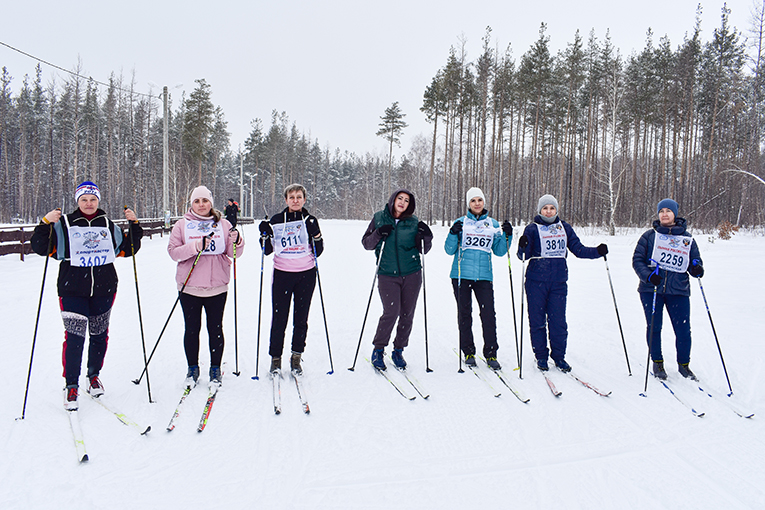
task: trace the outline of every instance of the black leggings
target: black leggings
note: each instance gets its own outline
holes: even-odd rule
[[[181,292],[180,301],[183,311],[185,324],[184,345],[188,366],[194,366],[198,365],[200,343],[199,338],[201,327],[201,316],[202,308],[205,309],[211,360],[211,366],[220,366],[224,348],[224,340],[222,322],[227,295],[227,291],[215,296],[207,297],[198,297],[187,294]]]

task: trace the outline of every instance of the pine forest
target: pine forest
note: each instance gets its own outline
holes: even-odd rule
[[[613,46],[610,36],[575,33],[562,50],[553,55],[546,25],[540,24],[537,40],[518,57],[512,46],[499,47],[490,27],[485,29],[480,56],[469,59],[463,40],[445,50],[443,65],[434,64],[432,82],[423,84],[420,112],[402,112],[396,102],[381,115],[379,136],[386,140],[386,153],[355,154],[309,138],[286,112],[273,111],[270,119],[253,119],[248,139],[241,148],[232,147],[224,112],[214,104],[213,87],[200,77],[191,93],[169,98],[169,209],[173,215],[183,214],[190,190],[200,182],[208,185],[216,197],[239,197],[241,170],[243,177],[243,215],[261,217],[283,206],[282,188],[295,181],[308,188],[311,212],[322,218],[366,219],[385,202],[394,187],[410,188],[418,198],[418,216],[431,222],[448,222],[464,213],[464,191],[471,186],[481,186],[493,217],[527,222],[540,194],[551,193],[559,199],[565,220],[581,225],[594,225],[614,231],[618,226],[644,226],[655,214],[655,203],[668,196],[683,204],[683,214],[695,228],[711,229],[726,221],[741,226],[765,224],[765,193],[762,150],[765,125],[765,10],[754,9],[750,26],[744,33],[730,26],[725,6],[716,29],[703,40],[700,31],[701,10],[681,43],[656,37],[648,30],[644,47],[626,52]],[[140,217],[162,217],[164,105],[160,94],[137,92],[132,80],[112,74],[105,86],[74,73],[58,81],[47,81],[40,64],[20,80],[3,66],[0,89],[0,222],[34,222],[59,199],[64,210],[74,209],[73,190],[86,178],[101,184],[108,213],[129,203]],[[408,116],[425,115],[432,131],[406,138],[408,151],[400,150]]]

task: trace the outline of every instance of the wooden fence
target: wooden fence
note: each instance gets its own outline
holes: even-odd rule
[[[0,255],[4,255],[16,253],[20,254],[20,260],[24,261],[26,255],[32,253],[30,242],[34,229],[38,224],[24,224],[26,225],[0,226]],[[144,232],[144,238],[151,238],[155,235],[162,237],[170,232],[173,225],[180,217],[171,218],[171,227],[166,229],[164,219],[148,218],[139,220]],[[112,220],[123,229],[127,229],[127,220],[124,219]],[[238,224],[250,224],[254,223],[253,218],[238,218]]]

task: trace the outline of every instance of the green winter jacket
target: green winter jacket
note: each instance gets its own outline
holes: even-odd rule
[[[397,277],[411,275],[421,270],[420,256],[415,239],[419,222],[418,218],[411,213],[415,207],[413,194],[407,192],[410,196],[410,205],[397,223],[390,212],[396,196],[404,189],[393,194],[389,203],[380,211],[376,212],[362,239],[362,243],[367,250],[375,249],[376,257],[380,257],[380,251],[384,240],[385,244],[380,261],[378,274]],[[394,225],[393,231],[383,240],[376,229],[383,225]]]

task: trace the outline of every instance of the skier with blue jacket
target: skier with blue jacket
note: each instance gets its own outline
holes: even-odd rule
[[[704,270],[698,247],[686,228],[686,220],[677,216],[679,208],[677,202],[671,199],[663,199],[657,205],[658,220],[654,221],[651,229],[642,234],[635,249],[632,262],[633,268],[640,279],[638,290],[647,322],[647,338],[655,376],[663,380],[667,378],[661,348],[661,335],[663,310],[666,306],[676,337],[677,362],[680,374],[687,378],[697,379],[689,367],[691,344],[690,317],[690,284],[689,275],[698,278],[703,276]]]
[[[472,295],[474,293],[479,306],[484,341],[483,354],[489,366],[496,371],[502,368],[496,357],[498,348],[493,288],[492,253],[496,256],[503,256],[507,254],[507,248],[512,238],[512,225],[506,221],[500,226],[498,221],[488,216],[483,192],[478,188],[472,187],[466,193],[467,213],[453,222],[444,246],[446,253],[454,256],[450,275],[454,293],[458,306],[458,317],[460,348],[465,357],[466,366],[475,366],[476,349],[472,332]]]
[[[568,272],[566,258],[568,250],[579,258],[594,259],[604,256],[608,253],[607,245],[601,244],[596,248],[584,246],[570,225],[558,217],[558,202],[552,195],[547,194],[538,199],[537,213],[532,224],[527,225],[519,241],[517,255],[519,259],[530,261],[525,274],[525,289],[528,302],[528,315],[531,341],[536,360],[537,368],[542,371],[548,371],[548,356],[552,358],[558,368],[564,372],[570,371],[571,367],[565,359],[568,335],[566,317],[567,284]],[[547,346],[548,326],[550,350]]]

